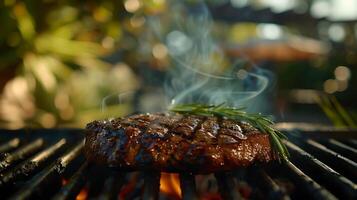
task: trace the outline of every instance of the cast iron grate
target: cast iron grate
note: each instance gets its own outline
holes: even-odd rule
[[[285,142],[291,154],[291,160],[287,163],[274,163],[264,166],[258,165],[230,172],[222,172],[211,175],[194,175],[187,173],[179,174],[179,182],[181,194],[173,195],[160,190],[160,172],[119,172],[103,167],[91,165],[85,161],[82,152],[84,141],[83,131],[79,129],[40,129],[36,130],[0,130],[0,193],[1,199],[54,199],[58,200],[73,199],[176,199],[181,196],[182,199],[298,199],[306,198],[311,199],[357,199],[357,131],[315,131],[305,132],[296,130],[288,132],[289,141]]]

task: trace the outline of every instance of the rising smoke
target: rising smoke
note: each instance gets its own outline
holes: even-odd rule
[[[272,74],[265,70],[259,68],[246,57],[235,58],[235,60],[226,57],[223,50],[214,39],[211,34],[211,30],[213,25],[210,13],[204,1],[194,0],[185,0],[181,1],[167,0],[167,8],[165,12],[154,15],[146,16],[146,20],[149,30],[161,43],[165,44],[172,62],[170,64],[166,79],[164,83],[164,95],[166,98],[166,106],[150,104],[149,109],[134,105],[134,112],[143,112],[164,111],[173,104],[190,103],[220,104],[224,103],[229,106],[244,107],[251,112],[264,112],[268,108],[264,93],[272,79]],[[101,107],[103,112],[107,112],[110,105],[121,105],[133,100],[136,94],[133,90],[125,93],[109,95],[103,99]],[[146,34],[144,38],[140,38],[145,49],[149,49],[149,42]]]
[[[169,54],[172,59],[172,64],[165,83],[165,93],[168,100],[168,104],[189,103],[197,103],[216,104],[225,103],[230,106],[245,107],[250,111],[262,111],[261,108],[265,107],[262,94],[268,86],[269,82],[269,73],[257,67],[247,58],[238,58],[234,65],[226,65],[229,58],[225,57],[223,50],[217,44],[211,35],[212,21],[209,10],[203,1],[168,1],[168,7],[167,12],[154,16],[148,17],[149,26],[159,40],[167,46]]]

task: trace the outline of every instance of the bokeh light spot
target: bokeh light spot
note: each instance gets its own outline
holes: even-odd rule
[[[133,13],[137,11],[141,6],[141,2],[138,0],[126,0],[124,4],[125,9],[129,12]]]
[[[192,40],[188,37],[182,32],[176,30],[171,32],[167,35],[167,41],[170,52],[171,53],[175,55],[181,55],[190,49],[191,49],[192,45]]]
[[[160,43],[159,44],[155,44],[152,51],[154,57],[158,59],[162,59],[166,57],[167,55],[167,50],[166,46]]]
[[[328,34],[329,36],[332,41],[338,42],[342,41],[345,37],[346,33],[345,34],[345,30],[343,26],[338,24],[334,24],[330,26],[328,30]]]
[[[115,40],[111,37],[108,36],[104,38],[101,43],[104,48],[109,49],[113,48],[114,46]]]
[[[49,113],[47,113],[43,114],[40,118],[40,121],[41,125],[45,128],[53,128],[56,124],[56,119],[54,115]]]
[[[242,80],[246,78],[248,74],[246,70],[242,69],[239,69],[241,70],[238,70],[237,75],[238,78]]]
[[[348,87],[348,81],[338,81],[338,91],[340,92],[345,91]]]
[[[146,21],[144,17],[137,17],[133,16],[135,17],[130,18],[130,23],[133,27],[137,28],[142,26],[145,22]]]
[[[334,73],[337,80],[341,81],[345,81],[349,79],[351,75],[351,73],[348,67],[343,66],[339,66],[335,69]]]
[[[270,39],[273,40],[278,39],[282,37],[283,33],[282,28],[281,30],[280,26],[273,24],[259,24],[257,27],[257,34],[261,37],[266,39]]]
[[[324,91],[329,94],[331,94],[337,91],[338,91],[338,81],[333,79],[329,79],[325,81],[323,87],[324,85]]]
[[[320,1],[314,1],[311,7],[311,15],[317,18],[322,18],[328,16],[330,12],[330,3],[328,1],[324,1],[318,0]]]

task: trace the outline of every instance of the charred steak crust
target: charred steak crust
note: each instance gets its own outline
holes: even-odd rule
[[[111,167],[117,167],[124,170],[157,170],[169,172],[179,172],[183,171],[197,173],[209,173],[219,171],[231,170],[236,168],[249,166],[255,162],[269,162],[275,158],[271,148],[268,134],[262,133],[247,123],[213,117],[191,116],[159,114],[140,114],[124,118],[120,118],[101,121],[94,121],[88,124],[86,128],[86,139],[84,151],[87,159],[91,162],[107,165]]]

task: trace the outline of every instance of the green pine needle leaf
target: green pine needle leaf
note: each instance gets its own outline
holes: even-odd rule
[[[212,116],[223,117],[229,119],[244,121],[249,123],[256,128],[262,132],[269,134],[271,143],[274,148],[275,153],[279,156],[279,160],[288,161],[289,153],[285,145],[282,140],[287,138],[283,133],[273,127],[274,122],[269,119],[268,117],[263,115],[259,113],[255,114],[246,113],[244,110],[246,108],[240,108],[228,107],[224,106],[224,103],[217,105],[193,104],[181,104],[175,105],[169,109],[170,111],[182,114],[187,114],[205,116]]]

